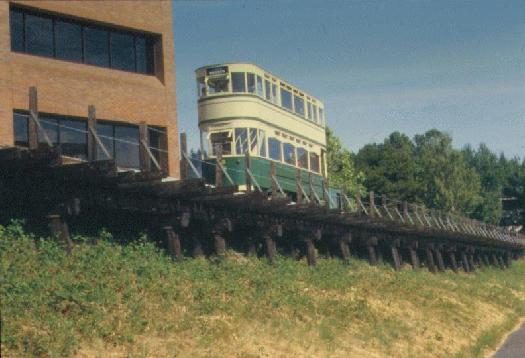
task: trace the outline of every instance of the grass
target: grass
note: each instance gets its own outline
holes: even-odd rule
[[[225,260],[190,259],[175,263],[152,244],[143,239],[127,245],[117,245],[106,232],[95,245],[80,237],[75,237],[75,248],[69,257],[53,239],[32,237],[16,224],[0,228],[2,356],[157,357],[292,357],[296,356],[343,357],[353,356],[382,357],[478,357],[491,349],[525,312],[525,261],[515,262],[509,270],[485,269],[469,274],[415,272],[408,268],[396,273],[390,266],[372,267],[357,258],[347,264],[335,259],[320,259],[316,268],[309,268],[305,262],[279,257],[276,264],[230,252]]]

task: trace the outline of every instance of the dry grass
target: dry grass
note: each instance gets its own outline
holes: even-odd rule
[[[372,267],[356,258],[347,265],[336,259],[320,259],[316,268],[310,268],[303,262],[280,257],[273,266],[262,260],[234,256],[221,261],[191,260],[175,263],[147,242],[123,247],[103,241],[94,246],[79,242],[70,258],[52,243],[39,243],[34,250],[31,238],[12,229],[0,231],[2,262],[1,268],[2,356],[155,357],[478,357],[491,349],[525,312],[525,261],[515,262],[511,268],[504,271],[494,268],[480,270],[472,274],[414,272],[408,267],[396,273],[390,266]]]

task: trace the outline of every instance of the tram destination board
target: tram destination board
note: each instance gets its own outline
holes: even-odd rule
[[[220,67],[216,67],[208,68],[206,69],[206,73],[208,76],[212,76],[221,75],[228,73],[228,67],[226,66],[218,66]]]

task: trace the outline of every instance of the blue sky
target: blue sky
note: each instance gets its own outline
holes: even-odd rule
[[[477,0],[333,1],[325,0],[237,1],[186,1],[173,2],[179,126],[189,135],[190,146],[198,147],[197,107],[196,103],[194,70],[202,65],[225,62],[253,62],[311,93],[325,102],[327,121],[348,148],[355,152],[366,143],[382,141],[390,133],[397,130],[412,136],[434,127],[452,134],[457,148],[469,143],[475,146],[484,141],[492,150],[511,156],[525,157],[525,0]]]

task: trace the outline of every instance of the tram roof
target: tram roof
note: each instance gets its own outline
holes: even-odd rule
[[[308,93],[299,87],[293,84],[279,76],[271,72],[260,66],[253,63],[245,62],[228,62],[224,63],[211,64],[199,67],[195,71],[195,74],[202,70],[215,67],[222,66],[238,65],[249,66],[254,67],[258,69],[272,77],[289,86],[307,96],[313,99],[322,105],[324,109],[324,102],[319,99],[319,98]]]

